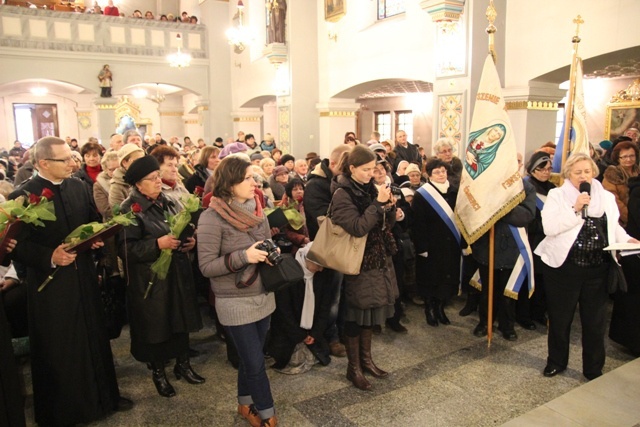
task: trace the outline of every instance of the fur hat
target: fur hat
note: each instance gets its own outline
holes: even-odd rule
[[[295,157],[290,154],[285,154],[281,156],[280,160],[280,164],[283,165],[288,161],[292,161],[295,162]]]
[[[117,153],[119,165],[122,166],[122,161],[128,156],[134,152],[139,151],[143,153],[144,155],[144,152],[141,147],[135,144],[131,143],[127,143],[118,150]]]
[[[144,178],[144,177],[153,172],[159,170],[160,166],[156,158],[150,155],[147,155],[132,162],[125,174],[124,177],[125,182],[131,185],[135,184]]]

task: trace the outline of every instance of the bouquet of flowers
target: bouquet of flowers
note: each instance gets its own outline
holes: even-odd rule
[[[64,243],[68,243],[71,245],[75,245],[88,240],[100,233],[104,232],[113,227],[123,227],[121,226],[136,225],[134,212],[129,212],[125,214],[120,214],[119,206],[115,206],[113,210],[114,215],[110,220],[104,223],[93,222],[81,225],[75,229],[64,239]],[[38,288],[38,292],[41,292],[53,278],[60,267],[57,267]],[[106,234],[102,237],[108,237]]]
[[[178,238],[186,227],[191,222],[192,213],[197,212],[200,208],[201,200],[195,195],[189,194],[180,198],[185,209],[174,215],[166,214],[166,219],[169,225],[171,235]],[[147,287],[144,298],[148,297],[155,278],[156,277],[162,280],[166,279],[171,263],[173,252],[171,249],[163,249],[158,259],[152,264],[151,269],[154,274]]]
[[[38,226],[44,226],[43,221],[56,221],[54,204],[51,200],[54,194],[50,189],[44,188],[40,196],[33,194],[28,194],[28,196],[21,196],[13,200],[6,201],[0,205],[0,262],[4,255],[6,247],[10,239],[14,237],[18,231],[18,224],[23,223],[29,223]]]

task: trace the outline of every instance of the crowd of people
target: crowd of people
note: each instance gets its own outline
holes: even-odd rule
[[[174,376],[196,386],[207,381],[190,362],[199,353],[189,343],[189,335],[203,326],[198,300],[206,302],[216,325],[216,335],[226,342],[228,360],[238,369],[237,410],[253,426],[276,426],[278,421],[264,355],[273,356],[273,369],[290,375],[306,372],[315,364],[328,365],[332,357],[347,358],[346,378],[358,389],[371,390],[374,386],[368,376],[381,380],[389,375],[372,360],[372,340],[384,327],[396,334],[408,333],[403,321],[406,304],[422,305],[428,327],[451,325],[450,301],[457,295],[466,293],[466,305],[457,315],[467,316],[478,310],[477,338],[488,334],[488,302],[489,252],[488,234],[468,246],[453,220],[463,162],[455,154],[455,142],[443,137],[433,144],[434,156],[428,157],[399,130],[394,141],[380,141],[377,133],[364,145],[350,131],[325,159],[312,152],[300,159],[280,150],[271,134],[261,138],[240,132],[235,140],[193,143],[189,137],[141,136],[136,130],[111,136],[108,149],[92,139],[80,146],[75,138],[44,137],[26,151],[17,140],[10,152],[0,153],[1,198],[48,193],[55,207],[56,219],[41,227],[27,226],[7,245],[0,317],[0,353],[6,354],[10,337],[30,336],[35,422],[45,425],[86,423],[118,410],[128,410],[135,404],[120,394],[109,343],[126,321],[129,325],[132,357],[146,365],[158,394],[169,399],[177,394],[164,369],[172,359]],[[618,258],[603,249],[611,243],[638,243],[640,236],[638,134],[603,142],[591,155],[575,154],[564,165],[561,184],[551,177],[554,144],[545,144],[522,163],[525,198],[496,224],[493,315],[503,339],[517,341],[516,324],[526,329],[548,328],[548,358],[542,374],[550,378],[567,369],[572,318],[579,304],[582,327],[583,373],[588,380],[601,376],[605,358],[607,283]],[[314,263],[307,256],[320,227],[318,219],[326,215],[353,237],[367,237],[359,275],[346,275]],[[631,255],[620,262],[628,282],[628,294],[616,293],[610,337],[639,355],[640,260]],[[264,290],[258,266],[273,259],[266,241],[294,257],[304,271],[304,280],[274,294]],[[77,226],[131,212],[137,222],[125,226],[117,236],[95,241],[90,251],[76,253],[60,242]],[[522,229],[534,253],[535,293],[503,294],[520,253],[514,229]],[[102,291],[109,284],[115,287],[112,296],[124,306],[115,332],[106,326],[115,314],[106,309]],[[171,218],[189,210],[196,197],[202,205],[191,213],[192,232],[174,235]],[[20,394],[14,366],[6,363],[0,376],[6,390]],[[162,254],[171,254],[166,276],[159,276],[153,266]],[[5,412],[24,424],[23,406],[15,403]]]

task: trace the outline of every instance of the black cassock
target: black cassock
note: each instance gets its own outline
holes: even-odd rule
[[[78,254],[75,262],[65,267],[60,267],[42,293],[36,290],[54,270],[51,266],[51,254],[70,232],[80,225],[93,221],[99,221],[100,217],[85,184],[74,178],[65,179],[59,186],[37,175],[9,196],[13,199],[26,192],[39,195],[44,188],[49,188],[54,194],[56,221],[44,221],[46,227],[26,226],[20,234],[12,257],[27,266],[27,274],[32,377],[34,396],[35,421],[42,425],[67,425],[88,422],[103,417],[115,409],[119,398],[119,394],[109,340],[106,331],[97,279],[97,275],[90,251]]]
[[[0,426],[20,427],[25,425],[24,408],[24,400],[21,392],[21,388],[14,358],[9,325],[6,318],[2,301],[2,297],[0,294],[0,401]]]

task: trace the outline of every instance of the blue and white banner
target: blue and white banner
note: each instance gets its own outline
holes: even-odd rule
[[[459,245],[461,244],[461,235],[455,223],[453,210],[451,209],[449,205],[439,192],[429,183],[424,183],[417,191],[435,211],[449,229],[456,239]]]

